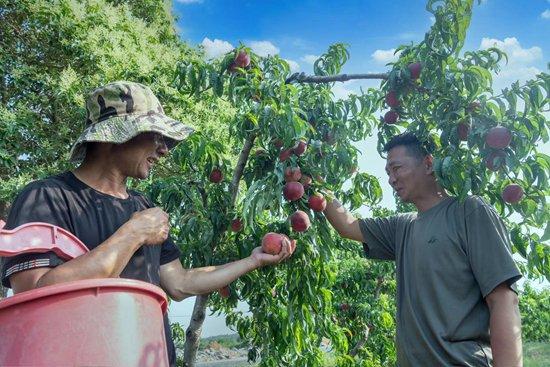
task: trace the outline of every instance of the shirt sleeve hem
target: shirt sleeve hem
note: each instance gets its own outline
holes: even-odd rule
[[[371,234],[366,221],[362,219],[359,224],[360,229],[363,237],[363,248],[365,257],[370,259],[385,260],[393,261],[395,258],[395,253],[392,258],[382,253],[379,253],[376,248],[368,244],[376,243],[378,241],[375,236]]]
[[[163,257],[165,258],[161,258],[160,263],[160,265],[164,265],[173,261],[177,259],[179,259],[180,255],[179,250],[178,252],[173,254],[169,256]]]
[[[509,287],[516,293],[518,292],[511,286],[519,280],[523,275],[516,270],[512,270],[504,275],[497,277],[493,278],[491,281],[486,283],[488,285],[481,287],[482,293],[483,298],[486,298],[496,287],[502,283],[506,282]]]

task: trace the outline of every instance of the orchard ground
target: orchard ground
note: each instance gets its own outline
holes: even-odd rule
[[[550,357],[550,343],[532,342],[524,343],[524,367],[546,367]],[[234,349],[242,347],[237,335],[222,335],[214,337],[205,338],[201,340],[200,351],[204,351],[209,349],[219,351]],[[248,363],[245,358],[240,357],[233,359],[222,359],[215,361],[204,361],[198,360],[197,367],[235,367],[254,366]],[[334,366],[330,353],[326,353],[325,367]]]

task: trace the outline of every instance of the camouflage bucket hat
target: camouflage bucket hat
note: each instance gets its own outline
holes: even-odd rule
[[[85,129],[71,149],[71,161],[79,162],[85,158],[87,142],[103,142],[121,144],[144,132],[156,132],[162,134],[167,139],[167,146],[171,148],[181,141],[187,138],[195,130],[190,127],[165,115],[162,106],[149,87],[135,82],[118,81],[95,89],[89,96],[86,102],[87,119]]]

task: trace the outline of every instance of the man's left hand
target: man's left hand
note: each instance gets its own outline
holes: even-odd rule
[[[282,243],[282,247],[281,251],[278,255],[274,255],[268,254],[263,251],[261,246],[255,248],[252,252],[250,256],[257,264],[259,268],[268,265],[274,265],[279,263],[283,261],[287,258],[291,256],[294,251],[296,247],[296,240],[290,240],[284,239]]]

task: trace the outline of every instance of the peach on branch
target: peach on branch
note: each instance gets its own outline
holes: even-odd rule
[[[290,201],[295,201],[301,199],[304,194],[304,189],[303,185],[299,182],[288,182],[284,185],[283,192],[284,198]]]
[[[233,219],[231,223],[231,230],[234,232],[238,232],[242,229],[243,225],[241,220],[238,218],[234,219]]]
[[[392,110],[389,111],[385,113],[384,118],[385,123],[392,124],[396,123],[398,121],[399,117],[398,113],[396,111]]]
[[[505,202],[510,203],[516,203],[520,201],[524,194],[523,188],[519,185],[515,184],[509,184],[503,189],[502,193],[502,197]]]
[[[318,212],[321,212],[325,210],[327,204],[326,200],[322,194],[315,193],[309,197],[308,204],[311,209]]]
[[[288,149],[280,152],[279,156],[279,160],[282,162],[286,161],[292,154],[292,149]]]
[[[307,148],[307,143],[304,141],[300,140],[293,149],[294,154],[298,156],[300,156],[305,153],[305,152]]]
[[[285,170],[284,175],[285,182],[296,182],[300,180],[302,176],[300,167],[296,167],[292,168],[288,166]]]
[[[310,226],[311,224],[309,218],[309,216],[304,212],[300,210],[297,210],[296,212],[291,215],[290,219],[291,225],[293,230],[297,232],[303,232],[307,230]]]
[[[229,71],[233,73],[237,71],[237,68],[247,68],[250,64],[250,56],[246,51],[242,50],[237,53],[237,54],[235,58],[229,67]]]
[[[218,290],[219,293],[222,298],[229,298],[231,293],[230,290],[229,286],[224,286]]]
[[[392,108],[395,108],[399,106],[400,104],[400,103],[397,97],[397,94],[393,90],[388,92],[385,98],[385,101],[388,106]]]
[[[490,147],[496,149],[503,149],[509,146],[512,138],[512,135],[509,129],[503,126],[497,126],[490,129],[487,134],[485,138],[486,144]]]
[[[214,183],[218,183],[222,181],[223,177],[223,174],[221,170],[217,168],[216,168],[212,170],[209,176],[209,180]]]
[[[408,65],[408,69],[410,73],[411,77],[411,79],[415,80],[418,79],[421,73],[422,68],[422,64],[420,63],[413,63]]]

